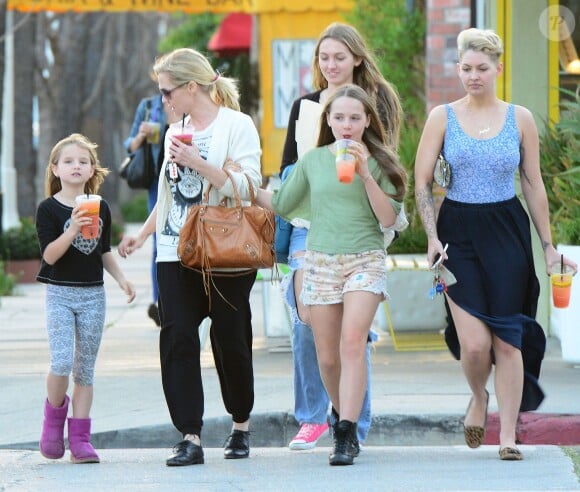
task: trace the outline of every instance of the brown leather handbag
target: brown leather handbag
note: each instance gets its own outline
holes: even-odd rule
[[[212,269],[244,268],[253,269],[274,267],[275,261],[274,238],[275,228],[274,213],[255,204],[255,196],[253,186],[247,174],[251,198],[251,206],[242,206],[239,194],[234,180],[229,172],[224,169],[233,185],[235,207],[225,207],[225,197],[219,205],[208,205],[208,200],[211,184],[207,187],[201,203],[190,207],[184,224],[181,228],[177,252],[183,266],[192,269],[211,274]]]

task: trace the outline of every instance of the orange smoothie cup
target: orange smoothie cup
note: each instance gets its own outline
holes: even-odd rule
[[[555,308],[566,308],[569,306],[572,281],[574,270],[566,264],[562,269],[560,265],[554,266],[550,279],[552,290],[552,299]]]
[[[356,160],[354,156],[347,151],[348,147],[351,141],[347,139],[336,140],[336,169],[338,180],[342,183],[349,184],[354,180]]]
[[[91,218],[91,223],[87,225],[82,226],[81,230],[81,234],[84,239],[94,239],[98,238],[99,232],[99,216],[101,196],[89,194],[84,194],[76,197],[75,200],[81,210],[86,210],[84,217],[88,217]]]

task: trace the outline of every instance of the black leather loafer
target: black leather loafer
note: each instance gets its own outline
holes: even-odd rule
[[[224,451],[224,457],[227,459],[237,459],[248,458],[250,453],[249,436],[249,431],[233,430],[226,441]]]
[[[154,321],[157,326],[160,326],[161,323],[157,304],[153,303],[151,303],[148,308],[147,313],[150,318]]]
[[[174,446],[173,453],[166,461],[166,466],[185,466],[199,464],[204,464],[204,456],[202,447],[188,440],[183,440]]]

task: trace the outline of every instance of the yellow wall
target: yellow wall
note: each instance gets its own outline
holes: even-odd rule
[[[260,85],[262,108],[260,131],[263,151],[262,162],[262,173],[266,176],[274,174],[279,170],[286,132],[286,128],[275,128],[274,122],[273,95],[274,88],[272,58],[272,41],[278,39],[309,39],[316,40],[327,25],[336,21],[344,21],[340,12],[311,12],[293,13],[286,12],[264,13],[259,14],[259,55]]]
[[[553,4],[555,0],[497,0],[486,6],[485,17],[485,27],[493,28],[504,41],[504,72],[498,81],[497,92],[499,97],[509,102],[524,106],[530,110],[534,116],[539,130],[544,126],[544,120],[553,115],[553,90],[550,85],[554,82],[552,71],[558,67],[554,63],[554,51],[549,42],[541,33],[538,27],[538,22],[541,13],[549,4]],[[536,319],[550,335],[550,301],[549,296],[550,290],[548,278],[545,274],[545,262],[540,240],[534,228],[532,226],[532,242],[536,272],[541,288]],[[518,194],[521,198],[521,189],[518,175],[517,184]],[[526,203],[522,200],[523,205],[527,208]]]

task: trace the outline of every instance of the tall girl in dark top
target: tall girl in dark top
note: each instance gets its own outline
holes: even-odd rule
[[[466,92],[464,97],[451,103],[434,108],[428,118],[418,148],[415,167],[416,202],[428,237],[428,259],[432,264],[437,254],[442,254],[446,265],[456,276],[458,282],[447,290],[446,303],[451,315],[445,336],[450,349],[460,361],[472,394],[464,421],[465,439],[468,447],[475,448],[484,442],[489,395],[486,386],[494,362],[496,367],[494,384],[500,417],[499,455],[502,460],[521,460],[523,455],[516,445],[516,425],[519,411],[536,410],[544,397],[537,380],[545,348],[545,335],[535,319],[539,288],[534,266],[529,218],[516,195],[514,173],[519,170],[523,195],[542,245],[547,270],[561,258],[552,244],[546,194],[540,171],[538,132],[530,111],[523,107],[507,103],[497,98],[494,83],[502,71],[501,57],[503,50],[501,39],[492,31],[472,28],[459,33],[457,72]],[[437,219],[433,205],[432,187],[435,162],[441,149],[451,168],[451,182]],[[564,257],[564,262],[576,268],[573,262]]]
[[[132,302],[135,296],[134,288],[121,271],[110,249],[111,215],[107,203],[102,200],[100,205],[98,237],[86,240],[80,232],[82,226],[92,222],[75,203],[75,196],[96,193],[108,173],[107,169],[101,167],[96,152],[96,146],[81,134],[73,134],[55,144],[51,152],[46,172],[46,199],[38,205],[36,224],[42,255],[42,265],[36,280],[46,284],[47,329],[50,352],[50,371],[47,377],[47,397],[44,408],[44,419],[39,451],[48,459],[58,459],[64,455],[64,427],[70,401],[67,392],[71,371],[73,376],[72,415],[68,420],[68,436],[71,459],[74,463],[99,463],[99,458],[90,442],[91,420],[89,416],[93,398],[93,381],[94,369],[105,320],[105,292],[103,283],[103,268],[108,271],[128,297],[128,302]]]

